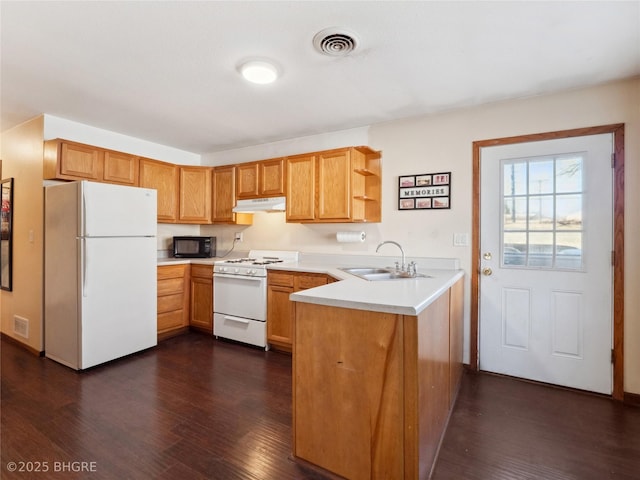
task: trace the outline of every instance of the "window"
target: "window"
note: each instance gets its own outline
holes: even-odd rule
[[[583,270],[583,194],[584,156],[583,152],[563,155],[502,160],[503,179],[502,184],[503,214],[502,219],[502,249],[501,262],[503,267],[546,269]]]

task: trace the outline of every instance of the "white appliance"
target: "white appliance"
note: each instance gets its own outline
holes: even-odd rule
[[[286,207],[286,197],[268,197],[266,198],[245,199],[237,200],[236,205],[232,210],[237,213],[246,213],[269,212],[285,211]]]
[[[252,250],[247,258],[241,258],[217,261],[214,265],[214,323],[213,332],[215,336],[234,340],[268,349],[266,330],[267,308],[267,266],[274,263],[297,262],[299,255],[296,251],[274,251]]]
[[[45,186],[45,288],[44,292],[45,354],[49,358],[77,370],[84,369],[157,345],[157,298],[156,271],[157,261],[156,224],[157,190],[82,181]]]

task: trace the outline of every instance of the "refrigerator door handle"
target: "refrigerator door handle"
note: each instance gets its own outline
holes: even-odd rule
[[[86,239],[82,237],[81,242],[81,250],[82,272],[82,296],[85,297],[87,296],[88,284],[88,258],[86,244]]]
[[[86,193],[83,187],[83,183],[81,183],[81,201],[80,224],[80,228],[81,236],[84,237],[86,236],[86,220],[85,222],[86,216]]]

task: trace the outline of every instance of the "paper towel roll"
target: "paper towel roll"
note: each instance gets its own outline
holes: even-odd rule
[[[337,241],[341,243],[347,243],[364,242],[367,234],[363,231],[359,232],[345,231],[347,232],[337,232],[336,237]]]

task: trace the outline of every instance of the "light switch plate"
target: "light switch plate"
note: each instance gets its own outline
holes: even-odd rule
[[[456,246],[461,247],[465,247],[469,246],[469,234],[467,233],[454,233],[453,241],[453,245]]]

